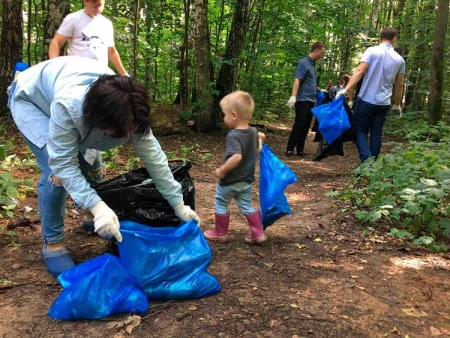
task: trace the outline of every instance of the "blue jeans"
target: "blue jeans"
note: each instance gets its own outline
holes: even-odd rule
[[[369,157],[373,157],[377,158],[381,150],[382,140],[382,133],[388,111],[390,106],[389,105],[385,106],[371,104],[359,99],[357,99],[355,106],[354,120],[356,132],[356,142],[361,162],[365,162]],[[368,139],[369,130],[370,132],[370,143]]]
[[[224,186],[217,185],[216,189],[215,202],[215,214],[226,215],[228,214],[228,206],[233,198],[238,206],[240,210],[243,214],[250,214],[256,211],[252,205],[252,183],[239,182]]]
[[[48,159],[47,145],[40,149],[25,137],[24,138],[35,157],[41,172],[38,184],[38,205],[44,242],[49,244],[62,242],[64,235],[64,223],[66,204],[67,192],[64,187],[53,183],[52,175],[52,171],[48,164]],[[87,179],[91,182],[89,172],[98,170],[102,168],[101,155],[96,159],[93,166],[86,162],[81,154],[78,157],[80,168]]]

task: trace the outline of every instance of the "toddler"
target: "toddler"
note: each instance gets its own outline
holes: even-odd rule
[[[249,243],[263,243],[266,239],[264,232],[260,210],[255,210],[252,204],[252,184],[254,180],[255,165],[257,157],[262,147],[262,143],[266,137],[264,133],[259,132],[253,127],[249,126],[249,122],[252,116],[254,108],[254,101],[248,92],[236,91],[222,98],[220,104],[223,114],[224,124],[231,129],[227,134],[226,149],[222,165],[215,170],[215,175],[219,180],[216,188],[215,205],[215,228],[204,232],[205,237],[210,240],[218,242],[226,242],[230,216],[228,206],[233,198],[241,211],[247,219],[251,232],[244,239]]]

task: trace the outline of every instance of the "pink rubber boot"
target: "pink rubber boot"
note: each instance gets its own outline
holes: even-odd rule
[[[249,243],[262,243],[266,241],[266,235],[265,237],[262,221],[262,217],[260,211],[261,210],[257,210],[253,213],[245,215],[249,224],[250,229],[250,233],[249,235],[245,237],[245,241]]]
[[[230,215],[229,211],[227,215],[219,214],[215,213],[215,228],[204,232],[204,236],[209,240],[223,243],[227,241],[227,232],[229,224]]]

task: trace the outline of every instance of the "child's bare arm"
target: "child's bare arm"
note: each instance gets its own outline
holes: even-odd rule
[[[215,176],[220,179],[222,179],[226,177],[230,171],[234,169],[241,162],[242,158],[242,154],[233,154],[233,155],[229,157],[225,163],[215,170]]]
[[[258,132],[259,142],[258,148],[258,152],[261,152],[262,148],[262,144],[265,140],[266,139],[266,135],[263,133],[262,132]]]

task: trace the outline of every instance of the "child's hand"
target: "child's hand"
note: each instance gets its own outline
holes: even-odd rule
[[[221,168],[217,168],[215,171],[215,176],[220,179],[226,178],[225,177],[226,175],[219,169]]]
[[[266,135],[264,133],[260,132],[258,132],[258,136],[261,141],[264,142],[266,139]]]

